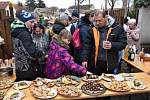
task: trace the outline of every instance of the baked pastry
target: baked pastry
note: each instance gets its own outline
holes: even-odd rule
[[[81,91],[79,89],[72,87],[60,87],[62,88],[58,88],[58,93],[63,96],[68,97],[77,97],[81,95]]]
[[[2,90],[0,90],[0,100],[2,100],[4,98],[5,92]]]
[[[114,75],[110,74],[101,73],[103,74],[101,76],[103,77],[101,78],[107,81],[111,81],[115,80],[115,79]]]
[[[105,87],[111,90],[116,91],[128,91],[132,88],[128,85],[127,81],[113,81],[109,82],[106,82],[104,85]]]
[[[14,83],[15,82],[9,79],[5,79],[7,80],[0,80],[0,89],[4,89],[9,87],[13,85]]]
[[[66,75],[68,76],[63,76],[57,79],[56,81],[56,85],[59,86],[67,86],[74,85],[75,86],[79,85],[79,78],[75,76]]]
[[[40,99],[46,99],[55,97],[57,95],[57,91],[56,90],[52,88],[48,88],[45,86],[38,86],[40,87],[36,87],[31,90],[31,91],[33,95],[34,96]]]
[[[37,79],[33,81],[34,86],[40,86],[47,85],[48,87],[52,87],[52,84],[54,87],[54,84],[53,80],[44,78],[35,78]]]

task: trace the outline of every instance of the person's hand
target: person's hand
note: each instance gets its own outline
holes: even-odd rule
[[[48,55],[45,55],[45,58],[48,58]]]
[[[89,64],[85,61],[86,62],[82,62],[82,66],[86,68],[87,68],[87,64]]]
[[[112,45],[110,41],[103,41],[103,48],[106,49],[111,49]]]
[[[5,44],[4,40],[0,35],[0,45]]]
[[[87,70],[86,74],[94,74],[92,73],[88,71]]]

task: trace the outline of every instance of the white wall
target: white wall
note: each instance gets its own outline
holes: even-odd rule
[[[141,31],[140,32],[140,38],[141,44],[150,44],[150,7],[148,8],[140,8],[139,10],[138,23]]]

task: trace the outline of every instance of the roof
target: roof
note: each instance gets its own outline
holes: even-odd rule
[[[25,7],[17,6],[19,5],[15,4],[14,5],[15,10],[19,12],[20,11],[25,9]]]
[[[5,8],[9,5],[9,1],[0,1],[0,9],[7,9]]]
[[[89,5],[80,5],[80,9],[82,9],[86,10],[94,6],[93,4]],[[71,6],[67,9],[78,9],[77,6]]]

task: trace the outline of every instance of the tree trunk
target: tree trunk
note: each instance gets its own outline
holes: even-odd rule
[[[131,0],[122,0],[123,4],[122,8],[125,9],[125,16],[127,16],[128,10],[128,2]]]
[[[89,11],[90,9],[90,4],[91,6],[90,0],[89,1]]]
[[[105,0],[105,10],[107,10],[107,0]]]
[[[78,11],[80,17],[80,0],[78,0]]]
[[[127,8],[128,4],[128,1],[130,0],[122,0],[123,4],[122,8]]]

